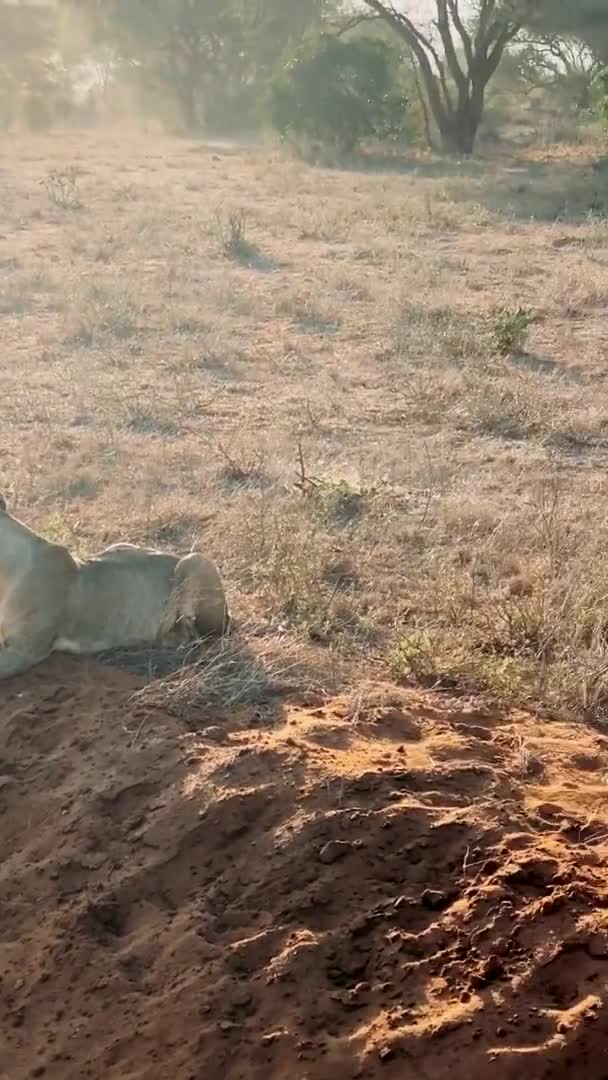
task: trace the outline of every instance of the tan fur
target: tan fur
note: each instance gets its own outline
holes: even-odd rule
[[[56,650],[85,655],[118,648],[190,641],[208,635],[220,635],[227,630],[229,619],[223,586],[216,566],[201,554],[195,552],[183,557],[125,544],[113,546],[85,560],[74,559],[65,547],[49,542],[9,514],[0,495],[0,680],[24,672]]]

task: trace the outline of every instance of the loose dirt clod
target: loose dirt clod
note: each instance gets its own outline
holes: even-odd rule
[[[343,858],[353,850],[353,845],[347,841],[330,841],[324,845],[319,853],[319,859],[322,863],[331,864]]]

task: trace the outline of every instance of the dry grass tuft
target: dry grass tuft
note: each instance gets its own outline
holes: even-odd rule
[[[79,191],[79,173],[77,168],[73,166],[68,166],[62,169],[51,170],[44,181],[44,185],[50,202],[53,206],[65,210],[80,210],[83,206]]]
[[[265,638],[246,645],[232,637],[214,645],[200,644],[183,651],[179,669],[149,683],[134,695],[139,702],[149,706],[160,706],[180,715],[191,717],[194,709],[199,717],[229,713],[244,706],[264,705],[279,697],[295,693],[301,695],[320,694],[335,691],[339,684],[337,674],[326,665],[311,664],[306,652],[306,642],[290,641],[284,635]]]

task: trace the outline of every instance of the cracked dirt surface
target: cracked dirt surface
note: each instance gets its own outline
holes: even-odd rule
[[[554,1080],[575,1076],[604,1080],[608,1074],[608,737],[588,727],[488,709],[478,702],[382,687],[315,705],[285,702],[213,721],[150,710],[132,696],[137,680],[120,672],[58,658],[5,687],[0,712],[0,1074],[1,1080],[100,1078],[151,1080],[344,1080],[348,1078]]]

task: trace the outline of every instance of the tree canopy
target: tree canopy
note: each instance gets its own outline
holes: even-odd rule
[[[28,114],[33,126],[45,126],[51,118],[49,110],[52,96],[61,93],[65,88],[64,72],[58,60],[56,45],[56,13],[46,5],[33,2],[17,4],[0,1],[0,125],[6,126],[23,113]]]
[[[252,128],[268,115],[267,106],[275,80],[305,61],[302,50],[329,38],[351,43],[359,36],[383,40],[396,56],[397,85],[422,116],[427,137],[449,152],[471,153],[485,112],[487,91],[506,52],[519,57],[531,84],[537,81],[582,103],[592,101],[590,89],[599,68],[608,65],[608,0],[220,0],[13,0],[0,0],[0,124],[27,116],[34,123],[58,115],[73,108],[83,85],[90,85],[91,115],[101,102],[106,113],[134,107],[187,131],[203,127],[222,131]],[[306,55],[306,71],[313,72],[317,63],[327,79],[331,73],[331,43],[326,40],[320,56]],[[327,116],[337,116],[344,102],[345,83],[339,82],[339,91],[328,105]],[[380,55],[371,46],[365,54],[367,63]],[[321,89],[315,98],[323,120]],[[358,60],[362,62],[366,46],[359,47]],[[351,56],[346,67],[354,80]],[[343,61],[348,54],[335,46]]]
[[[268,73],[291,38],[301,37],[310,24],[318,21],[335,8],[334,0],[224,0],[221,4],[214,0],[63,0],[64,5],[79,9],[88,19],[94,38],[113,45],[130,68],[132,77],[146,93],[155,89],[174,96],[184,127],[191,129],[204,123],[228,126],[232,117],[245,121],[255,99],[255,87]]]
[[[604,0],[518,0],[521,6],[521,17],[524,24],[533,29],[556,34],[577,37],[586,42],[596,56],[608,64],[608,3]]]

